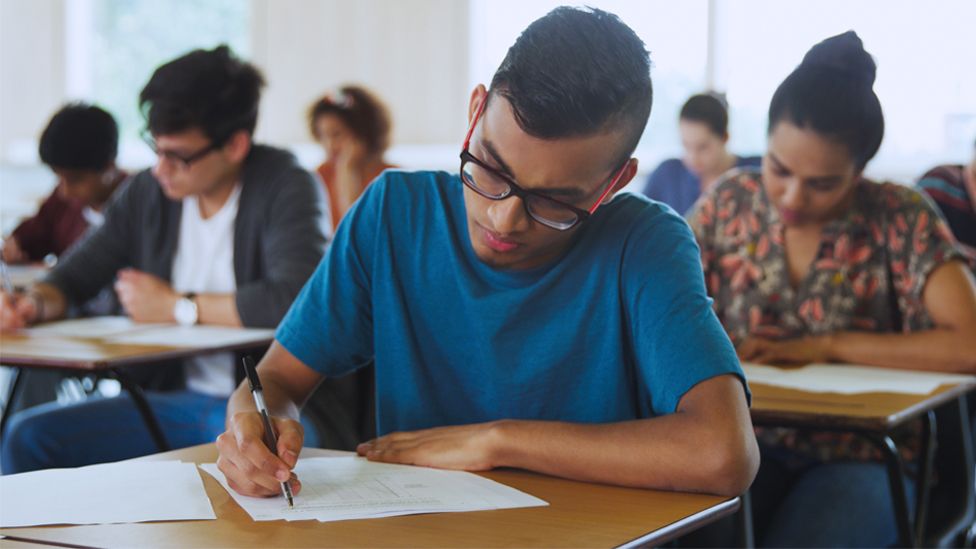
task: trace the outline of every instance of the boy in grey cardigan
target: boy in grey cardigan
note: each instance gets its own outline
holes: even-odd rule
[[[134,176],[106,210],[105,222],[47,276],[24,294],[4,295],[0,301],[0,325],[4,332],[63,317],[69,303],[84,301],[115,278],[115,288],[125,312],[136,321],[257,327],[275,327],[323,255],[328,238],[323,193],[311,174],[301,168],[290,153],[252,142],[263,78],[255,67],[236,58],[225,45],[209,51],[197,50],[159,67],[139,96],[148,124],[147,141],[157,155],[157,165]],[[67,408],[52,404],[31,408],[14,417],[3,441],[3,473],[54,467],[70,467],[129,458],[157,450],[129,398],[93,399]],[[184,390],[147,395],[171,446],[180,447],[209,441],[222,431],[226,399],[235,386],[235,358],[227,352],[186,360],[183,367]]]

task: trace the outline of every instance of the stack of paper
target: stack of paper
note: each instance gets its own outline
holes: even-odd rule
[[[743,363],[742,366],[748,382],[819,393],[859,394],[864,393],[895,393],[927,395],[944,384],[970,383],[976,380],[976,376],[884,368],[843,364],[813,364],[798,368],[781,368],[748,363]]]
[[[473,511],[524,507],[547,506],[546,502],[517,490],[471,473],[371,462],[359,457],[322,457],[300,459],[294,471],[302,483],[302,491],[294,497],[294,508],[289,508],[283,497],[257,498],[243,496],[231,489],[214,463],[200,466],[215,478],[249,514],[255,521],[286,520],[306,520],[331,521],[382,517],[423,513]]]
[[[0,476],[0,527],[16,527],[55,524],[90,524],[180,520],[200,520],[216,518],[199,474],[193,464],[174,461],[132,461],[97,465],[72,469],[52,469],[12,475]]]

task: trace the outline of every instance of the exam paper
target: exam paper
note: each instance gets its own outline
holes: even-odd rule
[[[195,464],[172,461],[146,461],[110,463],[71,469],[51,469],[19,474],[0,476],[0,527],[17,527],[56,524],[93,524],[180,520],[200,520],[216,518]]]
[[[283,497],[257,498],[242,496],[229,487],[224,476],[213,463],[199,466],[215,478],[255,521],[286,520],[306,520],[331,521],[370,518],[423,513],[473,511],[525,507],[548,506],[547,502],[472,473],[372,462],[360,457],[321,457],[299,459],[295,472],[302,482],[302,491],[294,497],[294,508],[289,508]]]
[[[215,326],[184,326],[166,325],[108,336],[104,340],[109,343],[143,345],[167,345],[183,347],[218,347],[264,341],[273,338],[274,331],[270,329],[234,328]]]
[[[793,369],[786,369],[743,362],[742,366],[748,382],[819,393],[859,394],[864,393],[894,393],[927,395],[944,384],[955,384],[976,381],[976,376],[905,370],[842,364],[813,364]]]

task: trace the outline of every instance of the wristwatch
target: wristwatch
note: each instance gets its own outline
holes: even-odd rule
[[[177,323],[182,326],[190,326],[195,325],[198,321],[198,308],[195,300],[196,294],[192,292],[184,294],[175,304],[173,312],[174,317]]]

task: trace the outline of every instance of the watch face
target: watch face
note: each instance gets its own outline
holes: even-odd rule
[[[178,324],[186,326],[196,324],[197,320],[197,308],[195,303],[189,299],[185,298],[181,298],[176,304],[174,308],[174,318]]]

